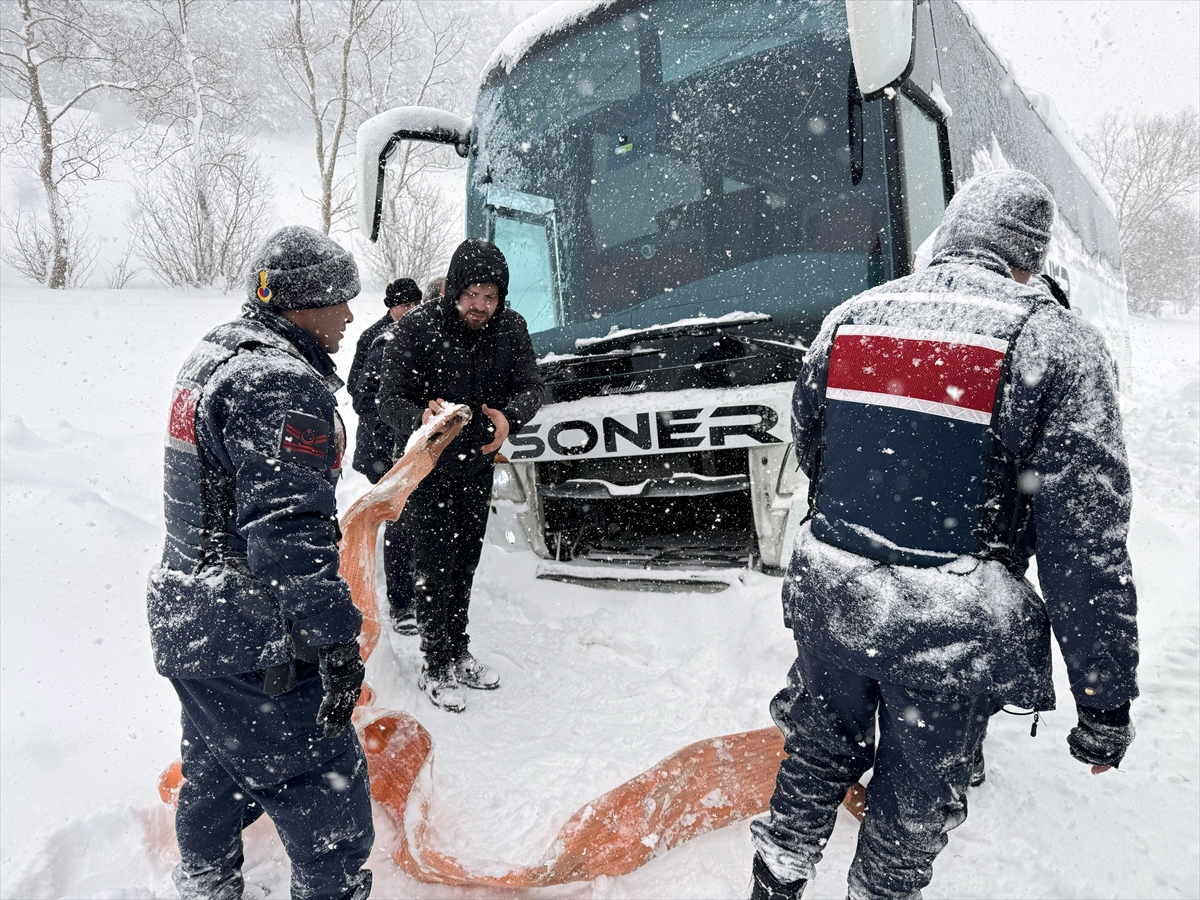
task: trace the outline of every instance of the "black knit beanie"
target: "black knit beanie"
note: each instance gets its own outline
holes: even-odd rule
[[[412,278],[400,278],[391,282],[386,288],[384,301],[386,306],[390,309],[397,306],[409,304],[419,304],[422,300],[422,291]]]
[[[1049,190],[1034,176],[1020,169],[990,171],[972,179],[957,193],[947,208],[933,248],[934,262],[944,254],[953,257],[989,256],[1000,260],[1009,267],[1036,273],[1040,271],[1048,252],[1055,212],[1055,203]]]
[[[256,253],[251,264],[247,284],[250,300],[275,311],[328,307],[347,302],[360,292],[357,264],[352,255],[327,236],[314,229],[303,226],[285,226],[269,237]]]
[[[463,290],[471,284],[493,283],[497,286],[500,300],[498,310],[504,307],[508,288],[509,272],[505,257],[496,245],[486,240],[472,239],[461,242],[452,256],[446,278],[444,302],[452,306],[456,305]]]

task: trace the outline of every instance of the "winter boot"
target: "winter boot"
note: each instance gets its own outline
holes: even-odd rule
[[[415,613],[411,608],[404,611],[397,611],[393,610],[391,614],[392,628],[397,634],[406,635],[415,635],[419,633],[419,629]]]
[[[462,712],[465,708],[465,695],[454,676],[453,672],[449,670],[431,670],[427,665],[422,668],[418,681],[418,688],[429,697],[432,703],[439,708],[452,712]]]
[[[753,862],[751,900],[799,900],[802,896],[807,883],[807,879],[801,879],[788,883],[780,882],[772,873],[760,855],[756,853]]]
[[[469,651],[464,651],[454,667],[454,675],[460,685],[469,688],[483,690],[494,690],[500,686],[500,679],[497,671],[474,658]]]
[[[977,747],[974,756],[969,784],[972,788],[983,784],[986,780],[986,770],[984,757],[981,742]]]

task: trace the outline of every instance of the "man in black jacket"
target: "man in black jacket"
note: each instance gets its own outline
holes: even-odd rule
[[[390,283],[385,290],[384,301],[388,312],[364,330],[357,341],[355,354],[346,381],[347,387],[352,396],[357,396],[357,386],[362,376],[370,349],[378,336],[392,326],[423,301],[422,293],[416,282],[410,278],[398,278]],[[358,446],[361,442],[361,433],[356,444],[355,468],[371,477],[367,470],[360,467],[357,452]],[[372,480],[373,484],[387,470],[386,468]]]
[[[377,404],[380,418],[392,428],[401,449],[415,430],[449,402],[469,405],[474,417],[442,454],[434,471],[412,492],[401,520],[411,540],[418,620],[425,663],[419,685],[437,707],[457,712],[466,707],[462,688],[497,689],[500,676],[469,654],[467,628],[471,584],[480,558],[489,508],[494,456],[511,430],[522,428],[541,407],[541,383],[525,319],[505,304],[509,276],[505,256],[488,241],[466,240],[456,249],[451,261],[442,300],[423,305],[396,325],[396,337],[385,350]]]

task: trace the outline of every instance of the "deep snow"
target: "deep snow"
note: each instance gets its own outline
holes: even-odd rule
[[[7,897],[169,897],[173,848],[170,815],[154,791],[157,775],[178,753],[178,705],[167,682],[153,672],[144,613],[144,579],[161,543],[161,446],[171,382],[180,362],[207,328],[236,314],[237,297],[156,290],[51,292],[23,285],[5,272],[0,303],[0,510],[0,796],[0,895]],[[436,845],[472,859],[533,862],[576,808],[693,740],[770,724],[765,707],[790,663],[790,635],[781,627],[779,580],[748,572],[728,591],[714,595],[607,592],[534,579],[534,559],[487,548],[473,603],[473,651],[501,671],[505,686],[495,694],[473,694],[462,717],[435,711],[414,687],[419,664],[415,637],[381,643],[367,670],[382,704],[412,711],[433,734]],[[1095,778],[1069,757],[1063,738],[1074,720],[1069,707],[1044,716],[1037,739],[1029,739],[1029,719],[998,717],[988,738],[989,781],[971,794],[971,814],[938,862],[928,897],[1193,897],[1200,894],[1200,661],[1197,547],[1200,542],[1198,440],[1200,329],[1194,318],[1133,322],[1134,388],[1125,405],[1136,489],[1131,547],[1142,606],[1142,696],[1132,711],[1139,735],[1120,771]],[[671,851],[628,876],[525,893],[533,897],[744,897],[751,851],[746,822]],[[265,819],[248,832],[248,896],[287,896],[287,857]],[[484,892],[420,885],[402,876],[388,857],[393,835],[377,814],[376,897],[481,897]],[[844,812],[808,897],[842,897],[857,826]],[[346,370],[356,334],[383,311],[376,295],[361,296],[338,366]],[[355,474],[339,488],[342,510],[366,487]],[[353,435],[353,413],[344,399],[341,410]],[[1069,695],[1056,668],[1060,701]]]

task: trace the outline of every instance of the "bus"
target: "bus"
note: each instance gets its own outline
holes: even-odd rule
[[[498,244],[511,266],[508,301],[528,322],[545,384],[545,407],[503,446],[495,474],[489,538],[505,548],[537,554],[539,577],[593,585],[672,591],[721,591],[745,567],[776,573],[787,564],[792,535],[808,511],[807,486],[790,450],[790,395],[806,349],[828,311],[855,294],[911,272],[915,252],[937,227],[955,188],[980,171],[1009,166],[1032,172],[1053,191],[1059,211],[1047,269],[1067,291],[1073,309],[1101,329],[1123,376],[1129,371],[1129,324],[1113,203],[1063,133],[1047,98],[1022,90],[961,5],[949,0],[605,0],[557,4],[523,23],[502,43],[485,67],[472,118],[423,107],[392,109],[362,125],[357,146],[360,230],[373,241],[380,228],[381,191],[390,158],[406,139],[450,144],[467,159],[465,233]]]

